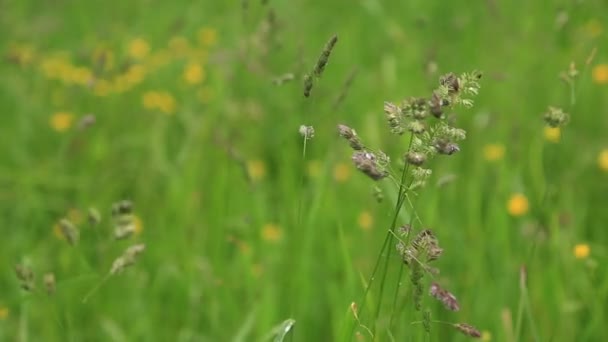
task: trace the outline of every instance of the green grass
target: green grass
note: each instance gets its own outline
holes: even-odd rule
[[[429,94],[441,73],[483,70],[482,89],[472,109],[457,109],[459,126],[468,131],[457,155],[432,161],[433,176],[426,187],[410,197],[424,226],[432,228],[446,252],[435,264],[443,271],[436,279],[459,298],[461,312],[448,312],[425,293],[424,306],[431,309],[433,320],[469,323],[490,334],[493,341],[597,341],[605,337],[608,291],[606,215],[608,174],[597,167],[598,154],[608,147],[607,85],[593,80],[592,68],[608,62],[608,7],[604,1],[567,2],[423,1],[267,1],[163,2],[159,1],[94,2],[66,1],[0,1],[0,50],[4,58],[0,65],[0,223],[4,232],[0,245],[0,328],[0,340],[45,341],[234,341],[269,340],[296,320],[284,337],[286,341],[349,340],[354,318],[349,306],[356,301],[358,307],[391,222],[397,194],[390,181],[379,181],[385,200],[378,204],[372,195],[373,183],[352,166],[350,149],[335,131],[340,122],[355,128],[368,145],[382,147],[396,163],[406,150],[409,136],[397,137],[388,133],[382,102]],[[128,57],[129,41],[141,36],[152,48],[141,63],[148,63],[177,36],[184,37],[195,47],[201,26],[217,30],[217,44],[200,48],[209,58],[189,53],[175,55],[126,91],[96,97],[93,85],[75,85],[45,76],[43,62],[63,50],[74,65],[95,69],[94,52],[100,49],[113,53],[113,64],[98,77],[111,79],[139,62]],[[408,267],[403,270],[394,327],[387,331],[401,263],[392,244],[383,298],[379,298],[380,279],[376,278],[358,318],[368,327],[378,326],[377,340],[458,341],[467,338],[446,324],[434,324],[428,337],[412,307]],[[90,206],[99,209],[104,219],[96,229],[80,223],[81,242],[73,248],[53,234],[53,226],[73,208],[85,213]],[[125,242],[112,239],[111,205],[122,199],[131,199],[144,231]],[[315,83],[310,99],[302,95],[302,75],[313,67],[326,41],[334,34],[340,36],[322,78]],[[142,242],[147,246],[135,265],[104,282],[85,304],[82,297],[101,283],[117,257],[130,245]],[[572,115],[557,144],[544,139],[542,115],[550,105],[562,107]],[[149,91],[169,91],[178,106],[171,116],[142,106],[142,97]],[[22,291],[12,268],[19,262],[31,266],[37,277],[37,291]],[[202,63],[207,77],[194,87],[182,80],[183,69],[191,60]],[[508,215],[507,202],[514,193],[524,193],[531,206],[521,218]],[[576,81],[576,102],[572,104],[570,90],[558,77],[573,60],[581,73]],[[55,132],[48,122],[56,112],[71,112],[76,120],[66,132]],[[484,160],[486,144],[503,144],[505,156],[495,163]],[[334,109],[333,104],[353,69],[358,71],[344,101]],[[53,271],[57,280],[55,295],[46,295],[41,275]],[[277,27],[269,36],[262,36],[269,8],[275,10]],[[313,125],[316,133],[304,150],[298,126]],[[579,242],[589,244],[591,252],[587,259],[576,259],[572,250]],[[260,178],[248,176],[247,165],[260,160],[265,170]],[[92,112],[97,122],[83,131],[76,128],[78,120]],[[281,86],[272,85],[273,77],[292,72],[297,79]],[[14,62],[25,46],[33,48],[32,59],[22,64]],[[370,229],[362,229],[358,221],[364,211],[374,219]],[[412,210],[407,203],[397,220],[399,225],[410,221]],[[347,165],[346,181],[338,181],[334,174],[337,166]],[[278,229],[278,240],[263,234],[268,225]],[[520,288],[520,267],[527,269],[527,287]],[[436,181],[450,174],[456,179],[439,188]],[[363,327],[357,327],[361,340],[372,340]],[[375,324],[373,311],[380,300],[383,307]],[[594,47],[598,51],[588,68],[584,64]],[[563,27],[556,23],[560,13],[569,15]],[[437,63],[438,73],[427,73],[429,62]],[[593,24],[604,30],[597,36],[589,31]],[[318,170],[313,176],[308,170],[313,160]],[[212,94],[201,102],[200,89]]]

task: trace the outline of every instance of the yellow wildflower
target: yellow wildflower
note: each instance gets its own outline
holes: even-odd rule
[[[560,127],[555,127],[545,126],[544,131],[544,135],[546,140],[552,143],[557,143],[560,141],[561,135],[561,131]]]
[[[588,244],[577,244],[576,246],[575,244],[573,251],[575,258],[579,259],[583,259],[587,258],[590,254],[590,248]]]
[[[88,68],[84,67],[76,67],[72,66],[66,70],[66,83],[71,83],[86,86],[91,83],[93,79],[93,75],[92,71]]]
[[[264,241],[275,243],[280,241],[281,240],[283,236],[282,229],[277,225],[273,223],[268,223],[263,226],[261,233],[261,236]]]
[[[603,171],[608,172],[608,149],[604,149],[599,153],[598,158],[598,164],[599,168]]]
[[[348,165],[344,163],[338,163],[334,168],[333,173],[334,179],[338,182],[342,183],[347,181],[350,178],[351,174],[351,167]]]
[[[321,173],[321,169],[322,165],[320,161],[318,160],[312,160],[307,163],[307,173],[309,177],[313,178],[317,178]]]
[[[139,59],[139,60],[143,59],[148,55],[150,51],[150,47],[147,41],[142,38],[137,38],[132,40],[129,44],[128,53],[132,58]]]
[[[1,306],[0,307],[0,320],[4,320],[8,317],[9,313],[9,309],[7,307]]]
[[[135,215],[133,215],[132,218],[133,221],[132,222],[134,227],[133,232],[134,235],[139,235],[143,232],[144,228],[143,222],[141,218],[139,216]]]
[[[74,115],[68,112],[57,112],[51,116],[50,120],[50,124],[52,128],[56,131],[60,133],[67,131],[72,125],[74,120]]]
[[[205,71],[200,64],[195,62],[190,62],[185,68],[183,73],[183,77],[186,82],[193,85],[201,83],[205,77]]]
[[[215,29],[206,27],[198,30],[197,34],[198,40],[200,44],[206,47],[214,46],[217,42],[217,32]]]
[[[373,225],[373,217],[369,211],[364,211],[359,214],[357,222],[358,221],[359,226],[362,230],[367,231],[371,230],[371,229]]]
[[[144,93],[142,97],[142,102],[143,106],[147,109],[157,109],[167,114],[173,114],[176,109],[176,102],[172,95],[167,92],[161,91],[149,91]]]
[[[266,173],[266,167],[263,161],[259,160],[251,160],[246,163],[246,165],[247,171],[250,179],[255,182],[261,180],[265,177]]]
[[[485,330],[483,331],[482,332],[481,341],[486,342],[488,342],[492,340],[492,336],[490,332],[486,330]]]
[[[146,74],[146,70],[144,66],[139,64],[135,64],[135,65],[130,66],[126,73],[124,75],[125,78],[128,83],[132,85],[136,85],[140,83],[144,80]]]
[[[592,73],[593,80],[598,84],[608,84],[608,64],[599,64],[594,67]]]
[[[527,213],[529,208],[529,203],[527,197],[520,193],[512,195],[508,202],[507,208],[510,215],[515,216],[521,216]]]
[[[504,156],[505,152],[505,148],[504,145],[500,144],[489,144],[485,146],[484,145],[483,153],[485,160],[492,162],[493,161],[497,161],[501,160]]]

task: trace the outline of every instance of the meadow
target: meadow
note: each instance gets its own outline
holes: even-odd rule
[[[0,341],[466,341],[602,341],[608,338],[608,230],[608,2],[600,0],[560,1],[411,1],[349,0],[133,1],[0,0],[0,226]]]

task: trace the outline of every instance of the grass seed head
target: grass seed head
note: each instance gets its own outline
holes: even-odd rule
[[[43,282],[45,286],[48,295],[52,295],[55,293],[56,289],[56,282],[55,275],[52,273],[46,273],[43,277]]]
[[[79,239],[79,232],[75,225],[70,221],[69,220],[64,218],[60,220],[59,225],[62,235],[65,237],[69,244],[73,246],[76,245]]]
[[[338,40],[337,35],[333,35],[330,39],[326,44],[314,68],[313,72],[316,77],[320,77],[324,71],[327,64],[332,51],[334,47]]]
[[[33,270],[29,267],[25,265],[21,264],[15,264],[15,273],[20,283],[21,288],[27,291],[32,291],[35,287],[35,276]]]
[[[482,335],[480,331],[471,325],[464,323],[456,323],[458,324],[453,324],[452,326],[462,333],[470,337],[476,338],[480,338]]]
[[[442,302],[445,308],[452,311],[459,311],[460,309],[459,304],[456,298],[453,294],[446,290],[440,287],[439,283],[433,282],[430,287],[430,295],[436,299]]]
[[[377,181],[388,176],[388,172],[381,166],[378,159],[375,154],[365,151],[355,151],[352,156],[352,159],[357,169],[364,173],[372,179]]]
[[[355,130],[345,125],[339,123],[338,127],[338,131],[340,136],[347,140],[352,149],[358,151],[362,151],[364,148],[364,146],[360,139],[357,135]]]

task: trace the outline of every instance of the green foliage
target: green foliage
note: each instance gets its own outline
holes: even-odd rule
[[[0,245],[0,340],[65,341],[202,341],[259,340],[304,341],[348,340],[354,325],[354,340],[407,340],[460,341],[479,334],[495,341],[602,340],[608,315],[607,231],[608,149],[606,116],[608,73],[606,2],[595,0],[577,3],[539,2],[333,1],[315,4],[306,1],[100,2],[48,1],[3,1],[0,6],[0,75],[0,215],[3,234]],[[428,278],[412,299],[412,277],[387,230],[421,219],[441,243],[442,257],[432,262],[442,272],[431,277],[457,297],[461,310],[456,314],[442,309],[445,303],[429,297]],[[360,156],[382,162],[378,175],[399,174],[405,163],[426,165],[412,170],[425,185],[404,197],[394,191],[394,177],[373,181],[356,170],[349,147],[335,131],[340,123],[357,129],[348,133],[352,147],[382,146],[383,150]],[[414,154],[405,155],[411,131],[421,131],[420,122],[442,116],[449,123],[455,103],[473,107],[457,109],[459,131],[443,125],[434,128],[457,143],[460,151],[447,158],[426,159],[431,152],[422,136]],[[377,281],[360,303],[375,268],[387,271],[382,290]],[[437,79],[451,72],[462,78],[463,97],[455,98],[453,78]],[[403,96],[427,97],[430,112],[420,111],[420,103]],[[478,74],[462,71],[483,70],[482,90],[476,96]],[[129,203],[129,211],[113,212],[114,203]],[[420,312],[411,309],[414,300],[422,306]],[[405,207],[393,218],[396,203]],[[558,128],[544,129],[543,120]]]

